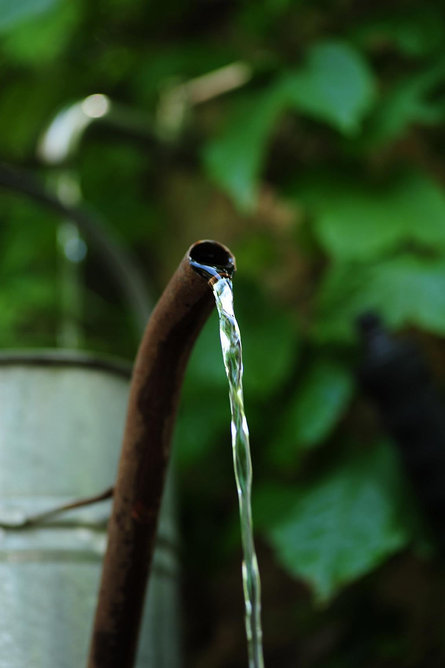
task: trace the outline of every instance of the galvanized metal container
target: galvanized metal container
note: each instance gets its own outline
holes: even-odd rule
[[[96,495],[114,483],[124,426],[129,384],[129,369],[126,365],[81,354],[50,351],[37,353],[3,353],[0,357],[0,522],[18,522],[22,516],[42,511],[75,499]],[[107,501],[67,512],[33,528],[0,530],[0,667],[8,668],[82,668],[86,663],[106,538],[106,523],[111,503]],[[172,487],[168,482],[163,504],[156,551],[141,632],[136,668],[176,668],[180,667],[176,539],[172,505]]]

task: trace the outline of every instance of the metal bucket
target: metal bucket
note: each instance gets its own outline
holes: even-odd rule
[[[51,351],[37,354],[0,354],[0,522],[13,522],[23,515],[33,514],[79,498],[96,495],[114,483],[125,420],[130,371],[128,366],[82,354]],[[106,501],[70,511],[32,528],[0,530],[0,667],[8,668],[82,668],[86,663],[106,538],[106,524],[111,504]],[[173,521],[171,484],[167,484],[161,515],[157,546],[141,630],[136,668],[176,668],[180,665],[179,650],[179,612],[175,529]]]

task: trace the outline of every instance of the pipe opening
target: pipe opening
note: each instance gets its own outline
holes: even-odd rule
[[[199,273],[207,278],[218,278],[221,276],[231,278],[236,268],[234,257],[228,249],[220,243],[209,240],[196,242],[189,251],[189,260],[192,267]]]

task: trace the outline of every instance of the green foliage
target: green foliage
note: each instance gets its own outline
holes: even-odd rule
[[[159,100],[159,95],[171,88],[174,84],[190,78],[200,76],[225,65],[236,57],[229,45],[215,44],[209,44],[205,42],[190,41],[177,44],[169,43],[167,47],[160,44],[153,46],[147,45],[137,61],[132,62],[130,77],[131,86],[135,93],[141,100],[141,104],[151,105]],[[118,54],[120,60],[124,57],[128,57],[128,51],[123,54]]]
[[[175,431],[175,455],[178,466],[185,470],[199,465],[204,460],[208,454],[213,452],[220,439],[224,438],[229,446],[230,433],[229,429],[230,409],[227,396],[226,388],[210,387],[206,385],[202,386],[202,392],[193,391],[189,382],[183,392],[183,397]]]
[[[371,122],[370,133],[367,140],[370,144],[381,145],[399,138],[412,124],[419,123],[430,125],[440,123],[445,115],[445,101],[440,94],[440,89],[445,73],[445,64],[441,58],[438,63],[435,59],[433,64],[423,71],[401,79],[393,84],[386,92]]]
[[[326,122],[345,134],[353,134],[358,131],[364,114],[369,111],[375,97],[375,85],[373,76],[365,59],[347,43],[337,42],[324,42],[311,47],[308,51],[305,65],[298,71],[289,75],[282,84],[287,91],[289,101],[297,111]]]
[[[433,259],[419,257],[411,254],[404,254],[373,264],[344,264],[333,266],[321,286],[318,297],[318,317],[314,327],[315,335],[322,340],[351,341],[354,337],[354,322],[358,315],[371,310],[380,313],[388,324],[393,327],[400,327],[413,325],[441,335],[445,334],[445,258]]]
[[[1,0],[0,5],[0,31],[4,33],[26,21],[36,18],[61,4],[61,0],[21,0],[18,2],[9,2],[9,0]]]
[[[6,56],[18,64],[39,68],[45,63],[49,63],[59,56],[66,47],[67,42],[77,26],[79,19],[79,9],[75,3],[66,2],[34,3],[33,8],[35,14],[26,14],[27,22],[17,21],[17,25],[13,25],[3,37],[1,47]],[[55,7],[54,12],[38,12],[35,6],[40,4]],[[21,2],[9,4],[19,6],[23,3]]]
[[[364,261],[380,257],[387,252],[403,248],[412,243],[432,251],[445,250],[445,195],[437,183],[422,172],[412,171],[376,183],[367,182],[352,174],[329,175],[317,172],[311,179],[301,179],[298,185],[298,192],[314,218],[315,232],[320,243],[329,255],[337,260]]]
[[[56,0],[0,1],[2,161],[35,170],[37,138],[60,109],[95,92],[106,93],[160,143],[154,147],[137,133],[127,134],[100,120],[89,128],[71,165],[84,197],[140,259],[152,294],[159,294],[187,247],[197,238],[215,238],[230,246],[238,258],[234,300],[243,338],[246,406],[252,434],[255,480],[258,488],[257,520],[277,559],[292,576],[306,580],[320,600],[330,598],[401,550],[414,537],[403,477],[389,446],[365,446],[384,437],[384,428],[371,416],[365,421],[354,381],[358,352],[355,320],[363,311],[376,310],[391,330],[413,329],[438,362],[436,371],[443,384],[445,315],[444,62],[445,9],[442,2],[369,4],[272,0],[261,3],[213,3],[167,0],[159,5],[126,0],[93,3]],[[199,506],[200,518],[188,522],[214,529],[211,541],[204,530],[200,540],[221,556],[223,540],[236,512],[230,467],[229,405],[215,317],[204,328],[188,367],[174,444],[184,481],[184,516]],[[61,317],[61,254],[57,244],[57,219],[42,206],[3,196],[0,205],[2,347],[55,345]],[[135,353],[128,312],[94,247],[90,246],[80,273],[84,280],[82,328],[88,347],[127,356]],[[242,61],[253,74],[240,88],[217,90],[213,70]],[[193,78],[211,74],[198,82],[209,96],[205,102],[195,102],[186,83]],[[164,130],[169,113],[179,118],[176,138],[166,142]],[[349,443],[357,443],[354,455],[343,456]],[[281,650],[270,665],[284,665]],[[202,568],[202,553],[189,560]],[[45,179],[49,169],[39,167],[39,178]],[[402,655],[396,665],[408,664]]]
[[[204,157],[206,168],[211,177],[232,196],[237,204],[244,210],[248,210],[252,208],[256,201],[257,194],[256,189],[268,140],[272,129],[284,106],[284,99],[281,88],[273,88],[245,100],[229,119],[225,133],[208,145]]]
[[[406,511],[410,508],[409,498],[401,482],[396,461],[392,449],[382,444],[360,454],[356,453],[338,462],[336,467],[311,484],[292,489],[280,486],[267,486],[256,493],[255,515],[259,524],[269,537],[283,566],[292,573],[307,580],[315,588],[319,600],[325,601],[346,584],[362,576],[383,562],[389,555],[405,546],[413,538],[413,529]]]
[[[384,17],[370,20],[353,32],[362,45],[371,45],[376,42],[394,44],[400,52],[409,57],[424,57],[441,51],[445,30],[443,23],[441,10],[437,4],[406,6],[403,13],[389,10],[384,12]]]
[[[228,121],[225,132],[208,146],[204,155],[207,169],[216,182],[228,192],[242,209],[252,208],[256,201],[256,185],[260,175],[268,140],[278,119],[286,109],[294,109],[298,112],[327,123],[346,135],[356,133],[364,116],[373,102],[375,93],[373,78],[365,60],[349,45],[339,42],[323,42],[309,49],[305,64],[297,70],[290,70],[276,80],[266,89],[244,101]]]
[[[245,368],[244,375],[245,392],[254,398],[266,399],[276,393],[286,380],[299,354],[298,328],[295,318],[288,312],[265,297],[254,283],[236,281],[235,292],[235,307],[242,334],[243,354]]]
[[[297,384],[297,388],[284,412],[276,436],[271,442],[270,455],[273,462],[285,471],[293,470],[304,452],[311,449],[324,442],[334,428],[347,407],[353,392],[353,380],[348,369],[334,360],[321,357],[317,357],[314,362]]]
[[[33,208],[18,200],[3,198],[3,219],[0,228],[0,243],[3,250],[1,270],[0,293],[0,310],[1,314],[0,345],[19,348],[44,344],[49,339],[53,344],[54,336],[55,315],[57,311],[57,294],[54,281],[56,265],[55,241],[52,224],[48,224],[47,217],[40,215]]]
[[[204,326],[196,343],[191,355],[187,370],[186,383],[186,390],[200,394],[199,388],[217,388],[226,389],[226,381],[222,359],[219,353],[218,322],[217,314],[215,312]]]

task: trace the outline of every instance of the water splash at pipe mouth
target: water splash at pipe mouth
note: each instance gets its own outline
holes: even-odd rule
[[[216,241],[208,240],[197,241],[190,249],[189,254],[189,261],[192,268],[209,281],[211,285],[222,277],[231,279],[236,269],[235,259],[229,249]]]

